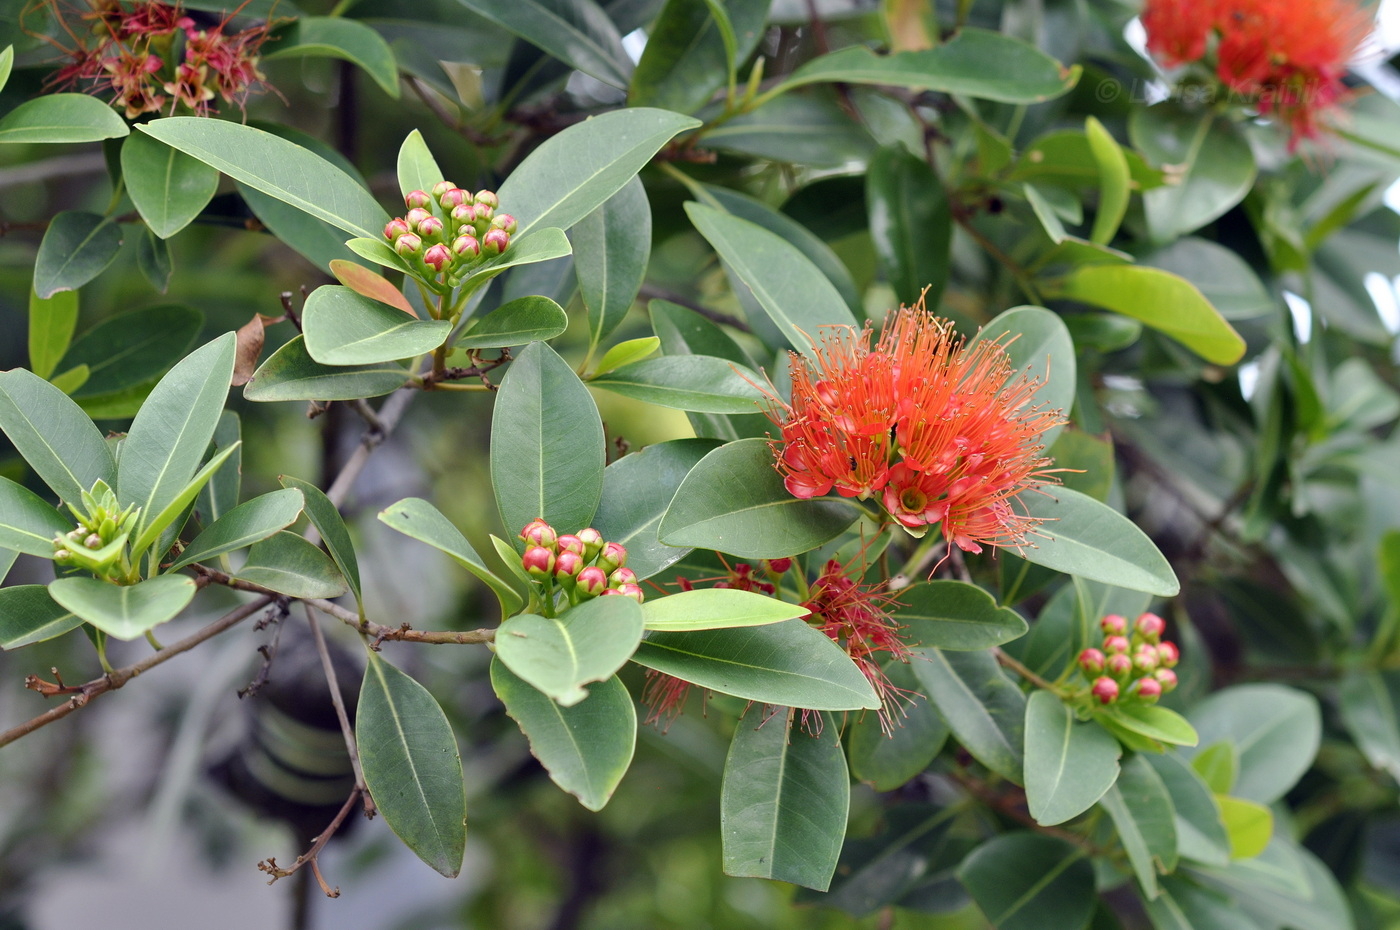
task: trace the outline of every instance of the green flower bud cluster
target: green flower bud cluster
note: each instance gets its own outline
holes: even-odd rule
[[[1166,623],[1156,614],[1144,613],[1129,627],[1127,620],[1120,615],[1107,615],[1099,622],[1103,635],[1102,648],[1087,648],[1078,655],[1077,666],[1091,683],[1089,692],[1098,703],[1105,705],[1126,701],[1153,703],[1176,687],[1178,682],[1174,669],[1179,659],[1179,651],[1174,643],[1161,639]]]
[[[484,190],[473,193],[444,180],[434,187],[431,193],[419,190],[411,191],[405,197],[406,215],[392,219],[385,227],[384,234],[396,252],[427,278],[455,288],[481,262],[501,254],[507,249],[518,224],[511,215],[497,212],[499,201],[494,191]]]
[[[140,514],[140,507],[133,505],[122,508],[115,494],[105,482],[99,479],[91,490],[82,492],[82,511],[70,504],[69,508],[78,521],[73,531],[55,536],[53,559],[58,565],[87,571],[108,580],[118,581],[128,573],[126,544]]]
[[[559,534],[544,519],[536,519],[522,529],[518,537],[526,545],[521,564],[525,572],[533,579],[537,589],[535,593],[547,616],[552,613],[557,593],[561,593],[567,602],[564,607],[576,605],[599,596],[626,596],[642,603],[644,595],[634,571],[626,567],[627,551],[622,545],[604,540],[598,530],[589,527],[572,534]]]

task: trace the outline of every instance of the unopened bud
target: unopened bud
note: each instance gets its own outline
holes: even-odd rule
[[[497,255],[505,251],[509,245],[510,237],[504,230],[493,228],[486,231],[481,240],[482,253],[489,255]]]
[[[1126,637],[1119,635],[1114,635],[1106,638],[1104,642],[1104,651],[1110,654],[1127,653],[1130,648],[1130,642]]]
[[[632,598],[639,604],[644,603],[644,594],[639,585],[631,583],[621,585],[614,589],[621,595]]]
[[[528,545],[537,546],[553,550],[558,536],[552,526],[541,518],[537,518],[525,526],[519,534],[519,538]]]
[[[475,193],[474,200],[477,204],[485,205],[489,207],[493,210],[499,206],[499,201],[497,196],[494,191],[484,189]]]
[[[79,526],[67,533],[67,539],[76,542],[84,537],[89,532],[84,526]]]
[[[456,223],[460,225],[468,225],[474,223],[476,219],[476,209],[474,204],[468,203],[463,203],[452,208],[450,214],[451,219]]]
[[[463,235],[455,239],[452,245],[452,250],[456,255],[472,259],[480,255],[481,251],[481,246],[477,239],[470,235]]]
[[[420,190],[414,190],[405,195],[405,204],[410,210],[415,209],[419,209],[428,207],[432,200],[430,196],[427,192]]]
[[[610,585],[619,588],[626,584],[636,584],[638,579],[635,573],[632,569],[625,567],[619,567],[612,572],[608,577]]]
[[[589,527],[579,531],[576,535],[584,544],[585,548],[584,554],[585,560],[590,561],[600,552],[604,544],[602,534],[594,528]]]
[[[392,242],[397,240],[399,236],[411,231],[408,225],[403,218],[396,218],[387,223],[384,229],[384,234],[387,239]]]
[[[587,566],[580,571],[577,581],[577,590],[584,597],[599,597],[608,587],[608,580],[602,569],[596,566]]]
[[[582,558],[579,554],[569,551],[561,551],[556,559],[555,568],[555,578],[571,587],[576,577],[584,567]]]
[[[1178,678],[1175,672],[1166,668],[1159,668],[1152,674],[1160,685],[1163,693],[1167,693],[1175,689],[1178,684]]]
[[[403,218],[411,229],[417,229],[418,225],[425,219],[432,215],[428,210],[421,208],[415,208],[408,211]]]
[[[622,545],[612,542],[606,542],[598,557],[597,564],[605,570],[610,573],[626,564],[627,551]]]
[[[89,549],[97,549],[102,547],[102,538],[97,534],[91,534],[84,540],[83,545]]]
[[[1147,703],[1155,703],[1162,693],[1162,686],[1155,678],[1145,677],[1135,682],[1131,692]]]
[[[517,221],[512,215],[504,213],[493,215],[490,223],[491,227],[500,229],[509,234],[514,234],[517,228]]]
[[[408,233],[399,237],[394,243],[394,251],[401,256],[408,257],[417,255],[421,251],[422,245],[421,239],[416,235],[412,233]]]
[[[71,556],[71,551],[61,548],[55,551],[53,558],[57,561],[61,561],[69,559]]]
[[[1103,617],[1100,623],[1101,628],[1105,635],[1111,636],[1125,634],[1127,630],[1127,622],[1125,618],[1119,615],[1113,614]]]
[[[444,266],[450,263],[452,258],[452,252],[444,245],[439,243],[430,247],[424,254],[423,258],[424,262],[438,272],[442,271]]]
[[[477,204],[475,207],[475,222],[478,227],[485,227],[494,217],[494,211],[493,207],[487,204]]]
[[[1174,667],[1178,664],[1179,658],[1179,651],[1176,645],[1170,641],[1163,641],[1156,646],[1160,665],[1169,669]]]
[[[552,574],[555,568],[555,554],[550,550],[541,546],[532,546],[526,550],[522,559],[522,564],[526,571],[534,577],[543,578]]]
[[[457,206],[472,200],[470,192],[454,187],[444,191],[438,195],[438,201],[444,210],[450,211]]]
[[[1156,648],[1145,643],[1133,654],[1133,667],[1138,671],[1144,673],[1152,673],[1158,666],[1158,656]]]
[[[586,552],[586,547],[582,539],[574,534],[563,534],[558,537],[556,546],[559,553],[571,552],[583,557]]]
[[[1091,692],[1101,703],[1106,705],[1112,703],[1119,696],[1119,686],[1112,678],[1100,677],[1092,685]]]
[[[444,226],[441,220],[435,216],[430,215],[421,220],[417,225],[416,229],[421,237],[433,239],[440,238],[442,234]]]
[[[432,194],[433,198],[440,200],[446,192],[456,188],[455,184],[450,181],[444,180],[437,183],[432,189]]]
[[[1141,615],[1134,624],[1137,632],[1150,642],[1156,642],[1165,630],[1165,621],[1157,615],[1149,612]]]
[[[1127,675],[1132,669],[1132,660],[1125,654],[1120,653],[1108,656],[1105,662],[1105,667],[1108,673],[1116,678],[1121,678]]]
[[[1105,667],[1105,656],[1099,649],[1090,648],[1082,651],[1078,657],[1078,665],[1086,676],[1101,675]]]

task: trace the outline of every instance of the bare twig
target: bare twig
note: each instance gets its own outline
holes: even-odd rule
[[[645,282],[639,292],[639,298],[643,300],[662,299],[684,307],[705,317],[713,322],[729,326],[744,332],[752,332],[751,327],[743,320],[708,308],[678,293],[663,289]]]
[[[1028,667],[998,647],[994,647],[992,651],[995,658],[1002,666],[1010,669],[1023,678],[1040,688],[1059,694],[1058,690],[1055,685],[1033,671]]]
[[[269,679],[271,667],[279,646],[282,627],[281,621],[285,619],[288,613],[288,600],[280,597],[273,608],[269,610],[268,615],[255,624],[254,629],[261,630],[272,624],[276,624],[270,643],[259,646],[257,651],[263,656],[263,661],[254,677],[247,686],[236,692],[240,699],[255,695]]]
[[[355,737],[349,721],[340,688],[336,671],[314,612],[309,605],[304,605],[308,623],[310,627],[330,691],[331,699],[339,721],[349,757],[355,774],[356,786],[361,792],[364,800],[366,816],[374,816],[374,803],[366,788]]]
[[[258,863],[258,869],[270,875],[269,885],[274,883],[279,879],[293,875],[303,867],[310,866],[321,889],[326,896],[332,898],[338,897],[340,892],[338,887],[332,888],[324,879],[319,869],[318,856],[326,844],[340,827],[362,793],[361,787],[357,785],[351,792],[343,806],[325,830],[315,838],[307,852],[299,855],[292,867],[284,869],[277,866],[275,858],[271,857]]]

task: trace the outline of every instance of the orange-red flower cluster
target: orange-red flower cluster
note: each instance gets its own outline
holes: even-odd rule
[[[794,497],[811,498],[835,492],[846,497],[878,498],[892,518],[919,535],[939,523],[948,542],[968,552],[980,552],[983,545],[1020,547],[1037,522],[1016,509],[1020,492],[1051,482],[1040,436],[1062,420],[1059,411],[1046,410],[1032,402],[1038,382],[1016,374],[1001,342],[992,338],[968,345],[954,338],[952,324],[916,308],[902,308],[889,317],[873,349],[869,329],[857,333],[847,328],[829,328],[810,360],[793,355],[791,404],[780,404],[775,416],[782,438],[773,442],[777,467]]]
[[[1276,116],[1291,129],[1291,144],[1318,135],[1320,114],[1346,96],[1343,80],[1348,62],[1370,31],[1373,13],[1351,0],[1148,0],[1142,16],[1149,49],[1169,67],[1207,59],[1214,36],[1215,73],[1231,91],[1254,98],[1262,114]]]

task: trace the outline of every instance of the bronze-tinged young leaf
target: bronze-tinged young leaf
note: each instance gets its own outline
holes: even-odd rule
[[[368,298],[384,303],[401,310],[411,316],[417,318],[417,312],[399,289],[395,287],[386,279],[362,265],[342,259],[336,259],[329,263],[330,272],[343,285]]]
[[[246,384],[252,377],[256,369],[265,341],[265,326],[283,321],[286,316],[272,317],[256,312],[251,320],[236,331],[237,342],[234,369],[231,385],[236,387]]]

